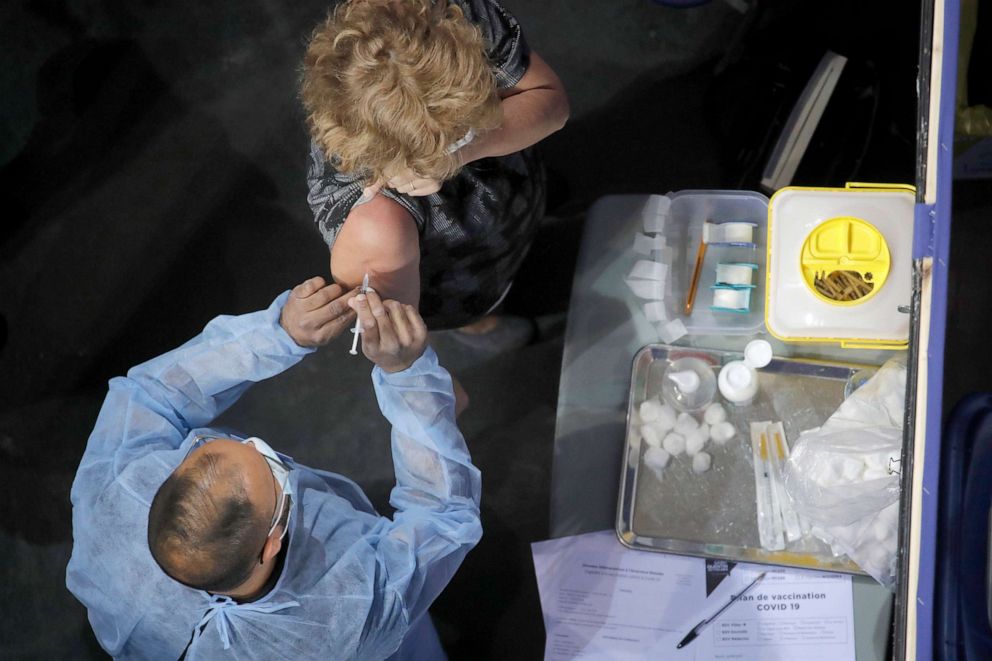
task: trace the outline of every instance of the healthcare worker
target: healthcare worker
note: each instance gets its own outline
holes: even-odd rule
[[[67,586],[86,607],[97,639],[108,653],[121,659],[328,659],[445,658],[426,610],[482,535],[479,514],[480,478],[455,423],[451,379],[426,343],[426,325],[413,307],[328,285],[318,276],[279,296],[267,310],[239,316],[217,316],[195,339],[112,380],[72,488],[74,546],[67,572]],[[371,378],[382,413],[392,425],[392,453],[397,483],[389,500],[396,511],[392,519],[378,515],[358,486],[343,476],[302,466],[256,438],[242,439],[204,428],[253,383],[279,374],[351,325],[357,313],[362,323],[362,352],[375,363]]]

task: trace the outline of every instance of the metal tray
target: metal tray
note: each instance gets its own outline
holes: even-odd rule
[[[691,460],[685,454],[672,458],[660,482],[642,463],[644,445],[634,427],[638,424],[637,408],[642,401],[659,393],[663,374],[669,362],[690,355],[710,363],[717,372],[724,363],[742,358],[742,353],[657,345],[648,345],[634,357],[628,406],[625,450],[618,503],[616,530],[621,542],[631,548],[742,561],[864,574],[847,556],[834,557],[826,544],[808,536],[790,543],[784,551],[771,552],[760,548],[757,526],[754,479],[749,426],[751,421],[782,421],[791,446],[801,431],[822,425],[841,403],[847,393],[874,372],[875,367],[807,360],[776,358],[759,373],[759,393],[752,405],[740,408],[724,403],[729,419],[736,427],[739,435],[722,447],[711,442],[707,447],[713,458],[711,470],[699,476],[691,471]]]

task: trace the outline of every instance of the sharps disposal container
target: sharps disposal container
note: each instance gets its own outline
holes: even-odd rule
[[[768,332],[786,342],[838,343],[845,348],[903,349],[908,345],[912,291],[912,253],[915,194],[913,186],[885,184],[850,184],[845,188],[786,187],[776,192],[769,202],[768,219],[765,321]]]

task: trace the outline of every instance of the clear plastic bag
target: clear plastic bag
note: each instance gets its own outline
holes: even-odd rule
[[[815,535],[829,544],[836,555],[845,554],[882,585],[892,588],[895,581],[900,485],[899,467],[903,443],[902,420],[905,391],[905,364],[898,359],[887,362],[872,379],[852,394],[821,428],[804,432],[794,443],[784,473],[785,488],[804,524]]]

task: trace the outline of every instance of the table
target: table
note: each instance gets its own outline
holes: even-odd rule
[[[614,528],[626,423],[627,400],[633,356],[643,345],[660,342],[656,329],[637,310],[644,302],[634,297],[622,280],[638,257],[632,250],[634,234],[642,229],[642,213],[650,195],[625,195],[600,198],[591,208],[587,216],[571,294],[559,390],[551,490],[550,531],[552,538]],[[854,577],[856,647],[858,660],[884,660],[890,630],[892,594],[868,577]],[[827,345],[795,347],[769,338],[777,355],[793,355],[874,364],[882,363],[893,352],[845,350]],[[730,350],[742,350],[749,337],[693,336],[682,339],[676,344]]]

